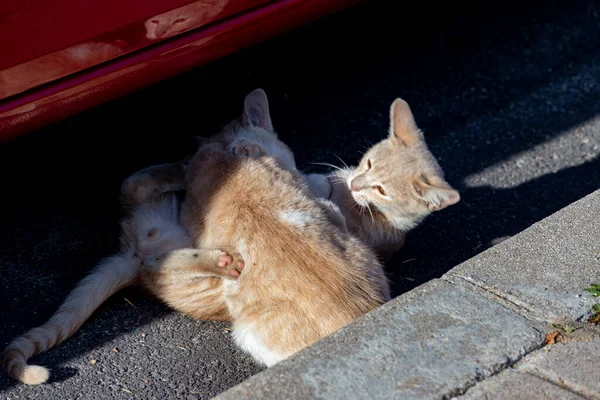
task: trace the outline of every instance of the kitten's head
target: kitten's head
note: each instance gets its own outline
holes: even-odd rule
[[[347,177],[347,184],[356,203],[364,207],[370,206],[384,215],[386,219],[393,223],[402,224],[408,220],[421,218],[434,211],[438,211],[458,202],[461,196],[444,179],[444,174],[437,161],[428,149],[422,133],[417,127],[409,105],[403,100],[399,98],[392,103],[390,110],[390,123],[389,136],[366,152],[357,168]]]
[[[224,127],[221,133],[215,135],[213,140],[218,140],[222,142],[227,146],[234,140],[239,138],[243,138],[258,144],[266,155],[273,157],[285,168],[292,170],[296,169],[295,159],[293,153],[287,145],[278,139],[278,135],[274,130],[270,116],[268,100],[265,91],[259,88],[254,90],[246,96],[242,113],[240,117]]]

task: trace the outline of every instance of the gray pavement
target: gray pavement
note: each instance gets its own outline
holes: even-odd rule
[[[522,362],[518,367],[520,371],[536,376],[547,381],[590,399],[600,399],[600,368],[598,358],[600,351],[600,339],[596,337],[596,339],[579,342],[573,342],[551,346],[543,351],[537,352]]]
[[[366,145],[385,136],[389,103],[398,95],[409,101],[432,149],[452,183],[461,191],[462,202],[426,220],[408,239],[406,248],[388,264],[396,296],[445,274],[455,266],[514,235],[600,187],[600,40],[597,2],[532,3],[528,8],[502,2],[501,10],[451,8],[431,16],[425,4],[420,11],[428,19],[411,18],[401,24],[385,1],[373,1],[74,117],[0,147],[0,165],[5,190],[0,211],[0,277],[0,346],[6,345],[10,339],[47,319],[77,282],[103,257],[117,251],[119,183],[132,172],[150,164],[178,159],[194,149],[193,134],[210,134],[238,113],[245,93],[262,86],[270,98],[275,127],[295,152],[299,165],[309,171],[323,170],[309,162],[339,162],[335,154],[352,164]],[[114,295],[72,339],[32,361],[52,368],[52,382],[40,387],[24,387],[0,375],[0,398],[194,398],[211,398],[263,370],[233,347],[224,324],[194,321],[172,312],[139,290],[130,289]],[[481,273],[452,300],[468,308],[471,301],[490,302],[494,316],[520,315],[516,329],[524,353],[531,350],[542,334],[539,320],[492,298],[493,291],[513,295],[506,281],[490,282],[493,275]],[[457,389],[465,377],[488,376],[503,364],[499,349],[484,351],[483,339],[470,355],[482,351],[487,365],[458,371],[443,382]],[[508,344],[509,338],[492,319],[473,320],[481,329],[477,337],[494,331]],[[575,312],[585,305],[574,299],[564,307]],[[522,298],[523,303],[533,308],[542,297]],[[456,286],[448,276],[430,285]],[[506,353],[505,362],[518,360],[520,351]],[[459,347],[451,347],[450,354],[460,354]],[[444,314],[453,320],[450,308]]]
[[[486,400],[501,399],[524,400],[544,400],[551,399],[574,400],[583,400],[585,398],[560,387],[530,374],[520,373],[510,369],[488,379],[471,390],[465,395],[460,397],[461,400]]]

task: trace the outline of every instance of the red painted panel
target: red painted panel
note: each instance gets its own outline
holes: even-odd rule
[[[7,140],[21,134],[123,95],[221,57],[344,8],[362,0],[279,0],[207,27],[178,36],[139,52],[120,57],[112,61],[36,90],[6,100],[0,104],[0,141]]]
[[[143,29],[143,21],[160,14],[194,2],[193,0],[1,0],[0,5],[0,70],[97,37],[140,21]],[[210,20],[220,19],[246,10],[268,0],[204,0],[195,2],[200,5],[201,10],[215,10],[215,18],[208,18],[205,14],[199,17],[204,20],[199,26]]]
[[[99,1],[55,0],[51,2],[43,0],[19,1],[20,7],[11,0],[12,8],[0,10],[0,37],[15,39],[0,41],[0,100],[134,51],[191,30],[244,11],[268,1],[264,0],[202,0],[198,1],[182,0],[141,1],[137,0],[103,0]]]

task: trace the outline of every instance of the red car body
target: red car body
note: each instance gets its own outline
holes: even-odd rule
[[[356,3],[360,0],[138,0],[28,0],[5,0],[0,2],[0,124],[0,142],[14,137],[211,61],[312,21]]]

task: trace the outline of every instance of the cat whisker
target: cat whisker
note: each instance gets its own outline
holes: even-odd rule
[[[340,171],[343,171],[343,169],[339,167],[332,164],[326,163],[310,163],[312,164],[319,165],[328,166],[332,168],[336,169]]]
[[[331,176],[327,178],[335,183],[345,183],[346,181],[346,179],[342,177],[335,176]]]
[[[339,159],[344,166],[345,168],[349,168],[347,164],[342,160],[342,158],[335,154],[333,154],[335,157]]]
[[[367,202],[367,208],[371,217],[372,221],[373,226],[375,223],[373,215],[369,204]]]

